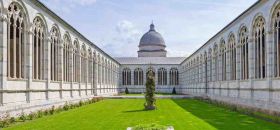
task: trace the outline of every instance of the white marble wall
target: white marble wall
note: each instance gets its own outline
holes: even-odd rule
[[[98,95],[114,94],[118,93],[118,80],[114,77],[118,77],[120,64],[87,39],[68,24],[36,0],[0,0],[0,106],[1,113],[12,111],[17,109],[24,110],[34,107],[43,108],[47,104],[51,105],[54,102],[62,104],[66,101],[88,98]],[[92,62],[92,74],[86,74],[92,77],[92,82],[88,81],[84,83],[78,82],[50,81],[50,68],[48,64],[50,60],[50,31],[53,26],[57,26],[59,29],[60,36],[64,36],[66,33],[70,35],[71,41],[78,40],[80,46],[85,45],[87,49],[92,49],[93,64]],[[25,79],[11,79],[7,78],[7,9],[12,2],[16,2],[24,10],[26,18],[26,29],[24,41],[26,50],[26,57],[27,61],[24,65],[26,69],[25,73],[26,77]],[[48,45],[46,48],[47,56],[45,60],[48,66],[46,67],[45,80],[34,80],[32,77],[32,50],[32,31],[31,31],[33,19],[39,15],[43,20],[47,30],[46,39],[44,39],[46,45]],[[98,66],[102,66],[104,71],[102,81],[104,82],[98,82],[98,72]],[[63,67],[61,64],[59,73],[58,71],[61,80],[63,75],[62,73]],[[60,42],[63,43],[62,37]],[[106,80],[105,82],[105,76],[107,76]]]
[[[246,104],[254,107],[272,110],[280,111],[280,91],[279,87],[280,79],[279,77],[274,77],[274,62],[274,52],[275,54],[274,48],[273,29],[272,21],[273,13],[280,4],[280,0],[263,0],[258,2],[223,29],[219,32],[206,43],[198,50],[185,60],[181,65],[181,82],[182,93],[193,94],[203,96],[208,96],[213,99],[224,100],[233,103],[237,103]],[[221,58],[219,64],[219,80],[217,80],[213,77],[214,81],[204,82],[197,82],[197,78],[193,75],[192,71],[197,71],[194,63],[195,59],[206,52],[211,49],[214,50],[214,44],[219,45],[220,39],[225,39],[226,43],[226,46],[228,46],[228,38],[231,33],[235,35],[236,47],[237,50],[236,55],[236,80],[231,80],[228,78],[222,82],[221,77]],[[256,79],[255,76],[255,58],[254,39],[252,34],[254,21],[259,15],[265,19],[266,51],[266,78]],[[241,66],[240,57],[239,32],[241,27],[247,26],[249,34],[248,33],[249,41],[249,79],[241,80]],[[227,57],[227,78],[231,74],[230,70],[229,57]],[[212,67],[212,73],[216,69],[213,62]],[[202,75],[206,75],[205,73]]]

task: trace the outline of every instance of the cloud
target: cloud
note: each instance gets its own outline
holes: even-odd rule
[[[140,31],[137,29],[136,28],[132,23],[132,22],[126,20],[122,20],[124,21],[121,21],[117,24],[116,29],[117,34],[118,34],[116,38],[115,36],[115,40],[122,41],[120,42],[130,43],[135,42],[138,38],[140,34]]]
[[[123,20],[119,22],[118,22],[115,28],[115,31],[109,43],[108,43],[104,46],[106,50],[118,50],[116,51],[110,51],[113,56],[136,56],[137,47],[138,45],[141,34],[141,32],[137,29],[133,23],[127,20]],[[125,51],[125,55],[124,53]]]

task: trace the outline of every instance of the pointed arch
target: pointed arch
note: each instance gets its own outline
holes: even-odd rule
[[[71,40],[70,36],[68,32],[66,32],[63,37],[63,81],[68,82],[72,81],[70,79],[70,69],[71,71],[70,67],[71,63],[70,61],[71,51],[72,53],[71,48]]]
[[[255,58],[255,78],[257,79],[261,78],[265,78],[266,76],[266,44],[265,25],[265,21],[264,17],[260,16],[257,16],[253,23],[253,33],[252,31],[253,37],[254,46],[255,54],[254,52]]]
[[[36,16],[33,21],[32,30],[33,34],[32,45],[33,46],[32,49],[32,74],[33,79],[38,80],[44,80],[44,72],[46,68],[45,63],[45,59],[47,55],[47,53],[45,50],[46,46],[45,42],[46,32],[46,26],[41,16]]]
[[[214,65],[214,73],[213,77],[214,77],[216,82],[217,81],[219,80],[219,48],[217,44],[215,42],[214,47],[213,57],[214,61],[213,59]]]
[[[59,50],[60,40],[61,42],[60,36],[60,32],[58,27],[56,26],[58,25],[54,25],[52,28],[50,33],[51,37],[51,68],[50,66],[51,70],[51,80],[54,81],[58,81],[60,80],[58,76],[58,71],[60,71],[59,68],[60,70],[59,63],[59,57],[60,53]]]
[[[7,17],[8,21],[7,28],[7,43],[8,48],[7,53],[7,70],[8,78],[21,79],[26,78],[25,75],[25,69],[26,49],[26,44],[27,35],[26,33],[28,29],[27,30],[27,25],[29,22],[28,15],[22,4],[17,2],[12,2],[8,7],[8,13]]]
[[[241,26],[241,27],[239,31],[239,41],[240,49],[239,47],[240,51],[240,60],[241,68],[240,72],[241,70],[241,75],[240,79],[245,80],[249,78],[249,51],[248,38],[249,34],[248,36],[248,30],[246,26]]]
[[[179,73],[177,68],[171,68],[169,73],[169,77],[170,85],[179,85]]]
[[[222,38],[220,41],[220,52],[221,66],[221,79],[219,80],[225,81],[226,79],[226,68],[227,70],[226,66],[227,68],[226,61],[226,56],[227,58],[226,54],[227,56],[226,49],[227,49],[226,46],[225,40]]]
[[[73,60],[73,70],[72,68],[73,74],[73,81],[76,82],[80,82],[80,77],[79,79],[80,75],[80,70],[79,72],[80,66],[80,47],[78,39],[75,39],[73,45],[73,54],[72,52]]]
[[[81,65],[81,81],[82,83],[86,83],[87,81],[87,50],[85,44],[83,44],[81,50],[81,62],[80,67]]]
[[[134,85],[144,85],[143,78],[143,70],[140,68],[136,68],[134,71]]]
[[[125,85],[131,85],[131,70],[128,68],[124,68],[122,72],[122,84]]]
[[[167,85],[167,70],[165,68],[162,68],[158,69],[158,85]]]
[[[272,26],[271,27],[273,32],[274,40],[273,38],[274,44],[274,60],[275,62],[274,67],[274,71],[275,77],[280,77],[280,4],[278,0],[277,6],[274,9],[272,13],[272,17],[271,20],[272,24],[271,24]]]
[[[232,33],[230,33],[229,36],[228,41],[229,57],[230,57],[229,59],[230,75],[230,80],[236,80],[236,44],[235,35]]]

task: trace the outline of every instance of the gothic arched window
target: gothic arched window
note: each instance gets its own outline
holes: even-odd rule
[[[44,42],[45,38],[45,27],[41,18],[39,17],[35,17],[35,18],[33,21],[33,38],[32,43],[33,41],[33,48],[32,46],[33,52],[32,63],[33,67],[32,69],[33,75],[33,79],[39,80],[43,80],[44,78],[44,71],[45,65],[44,61],[45,55],[45,46]]]
[[[72,81],[70,79],[71,74],[70,76],[70,69],[71,71],[70,67],[71,63],[70,64],[71,48],[71,43],[70,36],[66,34],[65,36],[64,34],[64,38],[63,42],[64,40],[63,49],[63,72],[64,78],[63,76],[64,81],[68,82]]]
[[[124,70],[123,68],[122,75],[122,81],[123,85],[131,85],[131,70],[129,68],[125,68]]]
[[[210,48],[208,52],[208,58],[207,62],[209,63],[207,63],[208,67],[208,81],[213,81],[212,72],[212,49]]]
[[[86,83],[87,81],[87,50],[85,45],[82,46],[81,57],[81,66],[80,64],[81,68],[81,81],[82,83]]]
[[[280,7],[278,4],[278,8],[276,8],[275,12],[272,14],[274,14],[273,17],[273,23],[272,27],[273,25],[274,41],[274,47],[275,45],[274,50],[275,53],[274,57],[275,63],[275,75],[276,77],[280,77]]]
[[[167,85],[167,72],[165,68],[160,68],[158,71],[158,85]]]
[[[179,76],[178,69],[176,68],[171,68],[170,70],[169,77],[170,81],[170,85],[179,85]]]
[[[143,85],[144,84],[143,81],[143,70],[139,68],[138,68],[134,70],[134,85]]]
[[[226,48],[225,41],[222,39],[220,43],[220,50],[221,64],[221,72],[222,70],[221,76],[221,80],[224,81],[226,80],[226,56],[227,58],[226,53]]]
[[[51,80],[54,81],[58,81],[60,80],[58,76],[59,66],[59,58],[58,60],[59,52],[60,36],[58,29],[55,25],[51,30],[51,68],[50,66],[51,70]]]
[[[25,23],[25,14],[21,6],[14,2],[9,5],[8,10],[8,15],[7,38],[7,43],[8,48],[7,53],[7,69],[7,73],[9,78],[16,78],[20,79],[25,78],[25,44],[24,40],[26,30]]]
[[[73,81],[75,82],[79,82],[80,80],[79,76],[80,74],[79,67],[80,69],[79,63],[80,61],[79,44],[77,40],[74,41],[73,50],[73,56],[72,54],[73,58]]]
[[[229,59],[230,63],[230,79],[232,80],[236,80],[236,47],[235,38],[233,34],[232,33],[229,37],[228,43],[229,49],[229,53],[230,59],[229,57],[230,61]]]
[[[212,76],[216,79],[214,80],[217,81],[219,80],[219,58],[218,60],[219,57],[218,46],[216,43],[214,46],[214,58],[213,56],[214,62],[214,76]]]
[[[249,78],[249,58],[248,53],[249,55],[248,37],[248,31],[246,27],[244,26],[243,26],[240,31],[239,34],[239,39],[241,54],[240,53],[241,57],[241,79],[244,80]]]
[[[264,78],[266,75],[266,53],[265,36],[265,21],[263,17],[258,17],[255,21],[253,28],[254,45],[255,49],[255,78]]]

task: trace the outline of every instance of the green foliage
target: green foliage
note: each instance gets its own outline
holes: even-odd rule
[[[39,118],[43,117],[43,111],[41,110],[39,110],[36,115],[37,115],[37,118]]]
[[[125,94],[129,94],[128,88],[125,89]]]
[[[9,120],[10,124],[11,123],[17,122],[16,121],[15,117],[11,117]]]
[[[49,112],[49,114],[53,115],[55,111],[55,106],[52,106]]]
[[[25,122],[27,118],[25,114],[23,113],[22,113],[19,118],[20,120],[24,122],[24,120]]]
[[[175,87],[173,87],[172,94],[175,94],[173,95],[177,94],[176,91]]]
[[[63,110],[67,111],[70,107],[69,106],[67,101],[63,107]]]
[[[33,112],[29,114],[28,117],[29,120],[34,120],[32,119],[36,118],[36,113],[33,113]]]
[[[153,72],[151,71],[148,72],[148,77],[146,83],[146,91],[145,95],[146,103],[144,105],[146,110],[152,110],[156,109],[156,105],[155,90],[155,82],[153,74]]]
[[[151,124],[141,124],[136,126],[131,129],[133,130],[165,130],[168,128],[165,126],[153,123]]]

